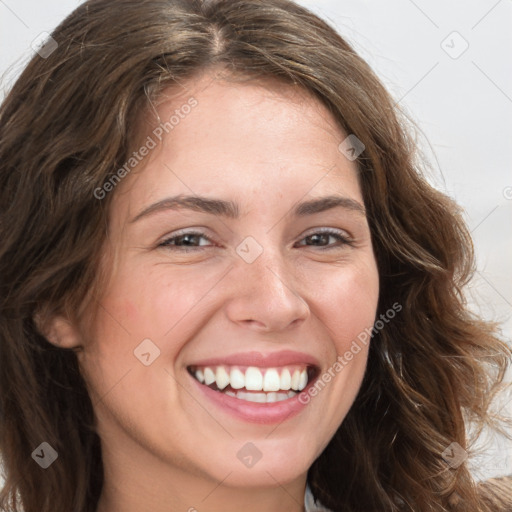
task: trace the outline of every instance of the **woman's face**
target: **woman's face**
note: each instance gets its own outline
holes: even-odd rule
[[[147,149],[138,151],[136,166],[114,190],[106,252],[110,257],[110,282],[101,298],[91,337],[86,340],[79,360],[94,403],[107,468],[121,463],[136,470],[150,472],[152,467],[236,486],[273,486],[302,478],[341,424],[357,394],[365,369],[368,347],[359,342],[359,352],[353,349],[356,337],[374,324],[378,297],[378,274],[355,164],[337,148],[347,135],[341,132],[324,106],[303,92],[286,85],[223,82],[204,76],[156,108],[163,124],[175,116],[165,129],[148,123],[147,133],[157,145],[143,139]],[[314,397],[309,389],[330,372]]]

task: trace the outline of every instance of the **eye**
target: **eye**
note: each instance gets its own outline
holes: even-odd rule
[[[175,251],[192,252],[201,250],[205,248],[213,246],[214,242],[202,232],[198,231],[193,231],[189,232],[184,232],[176,234],[160,243],[157,247],[163,247]],[[312,233],[301,240],[311,244],[297,244],[299,247],[308,246],[321,248],[323,250],[335,249],[347,245],[353,245],[352,240],[341,231],[330,229],[325,229]],[[335,244],[328,242],[334,238]],[[201,240],[206,241],[211,243],[201,243]]]
[[[314,247],[319,247],[325,250],[335,249],[340,246],[353,245],[353,241],[346,235],[341,231],[330,229],[323,229],[307,236],[302,240],[312,242]],[[333,239],[339,243],[334,247],[333,244],[329,244],[329,239]],[[305,244],[300,244],[303,246]]]
[[[200,243],[197,245],[200,239],[206,240],[210,242],[213,241],[202,232],[195,231],[193,232],[188,232],[177,234],[165,240],[158,246],[168,248],[172,250],[193,251],[201,248],[212,244],[202,244]]]

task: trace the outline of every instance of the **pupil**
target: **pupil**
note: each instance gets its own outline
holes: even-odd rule
[[[196,237],[196,235],[192,235],[188,234],[186,236],[185,234],[182,240],[184,241],[185,245],[192,245],[190,240]]]
[[[323,234],[314,234],[316,235],[311,235],[311,238],[314,244],[315,240],[313,239],[316,239],[316,241],[319,241],[320,238],[324,240],[324,243],[327,235]]]

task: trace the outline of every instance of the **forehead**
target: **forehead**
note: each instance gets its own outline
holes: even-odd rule
[[[314,189],[319,193],[344,192],[360,198],[356,164],[344,157],[337,147],[346,137],[328,109],[310,93],[299,87],[273,80],[244,81],[219,79],[211,75],[203,75],[180,90],[168,88],[143,122],[142,130],[146,137],[151,137],[156,144],[133,173],[126,177],[121,185],[129,192],[122,195],[131,214],[146,202],[160,199],[168,193],[227,195],[255,199],[264,197],[270,206],[273,197],[280,201],[291,193],[303,195]]]

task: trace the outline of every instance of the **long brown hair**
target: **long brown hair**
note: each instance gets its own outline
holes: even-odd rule
[[[404,309],[372,338],[364,382],[352,408],[325,450],[309,469],[308,481],[316,498],[334,511],[412,511],[416,512],[512,510],[512,493],[507,497],[504,484],[477,487],[465,462],[453,468],[442,455],[454,441],[469,452],[472,445],[467,426],[492,424],[489,406],[502,381],[512,353],[496,335],[496,328],[468,312],[461,289],[472,276],[474,264],[471,239],[455,203],[427,183],[416,160],[415,149],[395,104],[369,67],[329,24],[289,0],[90,0],[79,6],[52,34],[57,46],[47,46],[45,55],[35,55],[9,93],[0,109],[0,415],[0,445],[6,481],[0,496],[1,510],[95,512],[103,481],[100,441],[94,429],[94,411],[74,352],[49,344],[35,320],[61,311],[78,322],[89,307],[95,308],[94,290],[102,281],[97,273],[113,191],[99,199],[97,193],[131,155],[136,120],[167,86],[180,86],[213,65],[225,69],[231,75],[252,79],[270,77],[305,88],[327,106],[346,134],[354,134],[366,147],[358,159],[359,173],[381,280],[378,317],[398,302]],[[58,460],[45,470],[34,463],[32,452],[45,441],[58,452]]]

